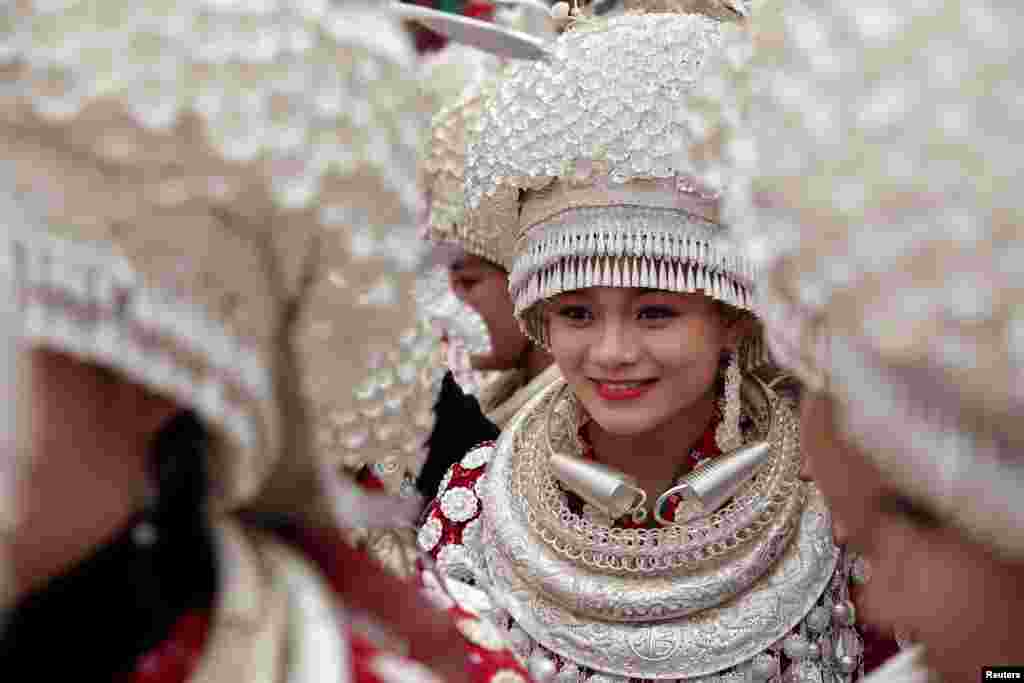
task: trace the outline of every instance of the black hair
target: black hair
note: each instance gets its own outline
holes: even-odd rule
[[[465,394],[458,385],[450,371],[444,377],[441,393],[434,409],[436,418],[435,426],[427,443],[428,456],[416,483],[417,489],[427,500],[431,500],[437,495],[440,482],[449,468],[463,457],[471,448],[484,442],[497,439],[501,431],[484,415],[476,398]]]

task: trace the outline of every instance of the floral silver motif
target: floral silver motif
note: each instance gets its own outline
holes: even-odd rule
[[[431,552],[438,544],[443,534],[443,524],[437,517],[431,516],[421,527],[417,534],[417,541],[419,548],[425,552]]]
[[[488,650],[497,651],[505,649],[505,641],[500,630],[486,619],[476,618],[462,618],[456,624],[457,628],[471,643]]]
[[[399,497],[403,499],[411,499],[418,495],[418,492],[415,485],[415,480],[407,474],[402,479],[399,488]]]
[[[438,570],[445,576],[470,584],[475,584],[480,576],[481,567],[472,554],[461,544],[453,544],[443,545],[438,552],[436,560]]]
[[[542,186],[556,176],[586,177],[599,174],[618,184],[634,178],[667,178],[690,171],[686,158],[687,140],[691,139],[687,109],[679,104],[701,76],[707,50],[719,42],[719,23],[700,15],[623,15],[586,30],[568,31],[554,44],[550,61],[512,64],[475,126],[480,135],[470,142],[466,173],[467,202],[477,208],[502,185],[521,179],[523,189]]]
[[[475,310],[457,297],[450,288],[447,265],[437,265],[421,276],[416,283],[415,295],[421,315],[427,320],[444,330],[449,340],[457,340],[468,354],[485,354],[491,352],[491,342],[485,322]]]
[[[445,473],[441,480],[438,490],[440,492],[446,491],[451,482],[454,475],[454,465],[452,465]]]
[[[484,492],[486,489],[487,476],[486,472],[480,476],[474,484],[473,489],[480,499],[482,500],[484,496]]]
[[[441,683],[440,679],[425,665],[412,659],[385,654],[378,654],[369,662],[369,669],[384,683]]]
[[[482,522],[479,517],[472,520],[466,524],[462,531],[462,542],[469,552],[476,556],[481,556],[481,550]]]
[[[488,445],[486,446],[480,446],[468,452],[463,458],[460,463],[464,469],[471,470],[481,467],[489,462],[494,452],[493,446]]]
[[[592,675],[586,679],[587,683],[629,683],[629,677],[616,675],[604,674],[601,673]]]
[[[447,610],[457,605],[457,602],[449,593],[448,587],[442,584],[444,577],[435,571],[424,570],[420,574],[423,585],[422,593],[426,596],[430,603],[440,610]]]
[[[582,679],[582,673],[579,667],[575,664],[570,662],[565,662],[554,679],[559,683],[579,683]]]
[[[467,487],[458,486],[449,489],[441,496],[440,505],[440,511],[446,518],[454,522],[465,522],[473,518],[479,510],[479,500],[473,490]]]

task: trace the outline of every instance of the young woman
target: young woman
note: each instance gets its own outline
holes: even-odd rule
[[[509,240],[470,221],[464,203],[464,183],[466,147],[483,100],[503,62],[499,58],[468,46],[454,45],[447,48],[460,63],[463,85],[456,96],[447,99],[433,119],[428,146],[422,164],[422,178],[431,203],[425,236],[445,259],[447,287],[434,286],[431,301],[424,301],[425,314],[449,323],[455,337],[451,341],[466,348],[474,380],[463,387],[458,386],[447,377],[437,409],[437,424],[431,438],[429,456],[417,481],[420,491],[430,499],[436,495],[439,482],[449,467],[472,445],[494,438],[521,406],[558,377],[549,354],[525,335],[517,323],[508,289]],[[435,90],[450,90],[455,71],[439,55],[434,71],[447,78],[446,87]],[[455,331],[470,328],[462,309],[469,308],[482,329],[461,336]],[[446,304],[445,297],[454,297],[462,306]],[[477,56],[467,59],[466,52]]]
[[[798,481],[801,454],[796,409],[777,374],[757,364],[756,322],[746,313],[755,272],[726,245],[715,198],[689,175],[690,112],[686,99],[720,45],[721,23],[701,15],[629,13],[609,20],[577,18],[543,62],[512,67],[487,103],[467,164],[467,200],[481,226],[503,226],[515,236],[510,286],[518,317],[531,338],[550,351],[564,378],[524,406],[496,442],[473,449],[449,471],[418,538],[444,571],[487,588],[513,647],[528,660],[534,677],[576,682],[677,679],[768,680],[785,676],[856,678],[863,668],[863,646],[849,599],[852,559],[832,544],[827,510],[817,490]]]
[[[389,235],[389,249],[414,242],[415,170],[390,161],[411,157],[417,119],[400,108],[396,93],[414,93],[410,54],[393,19],[359,6],[312,9],[307,3],[278,3],[273,14],[185,2],[154,10],[118,2],[83,3],[54,12],[28,2],[9,12],[5,38],[2,209],[4,221],[0,282],[12,284],[25,344],[19,396],[29,409],[19,440],[13,495],[5,498],[4,573],[0,658],[4,671],[31,671],[44,680],[209,681],[436,681],[430,669],[351,633],[344,608],[373,608],[434,672],[453,680],[525,681],[511,654],[496,649],[471,614],[428,611],[417,591],[372,568],[337,539],[325,483],[354,495],[325,473],[363,447],[422,442],[433,397],[417,368],[431,338],[411,336],[390,352],[413,307],[404,295],[413,278],[373,235],[358,234],[338,216],[365,215],[369,225],[409,225],[409,232]],[[384,382],[364,382],[369,360],[381,354],[404,370]],[[370,412],[379,431],[364,435],[359,411]],[[313,168],[343,149],[350,163]],[[353,124],[355,111],[376,128]],[[460,630],[477,644],[462,647]],[[358,145],[372,138],[373,156]],[[349,517],[363,509],[346,502]]]
[[[865,618],[902,634],[916,646],[879,673],[879,681],[986,680],[983,668],[1022,664],[1023,635],[1018,625],[1024,605],[1024,433],[1021,429],[1021,256],[1024,245],[1019,157],[1024,59],[1013,38],[1024,26],[1017,9],[994,2],[948,2],[924,12],[904,5],[878,12],[865,6],[826,2],[815,8],[768,2],[759,16],[760,39],[754,54],[748,81],[763,84],[749,104],[759,117],[747,131],[760,159],[786,158],[786,165],[755,165],[753,196],[765,199],[746,209],[767,250],[766,323],[774,350],[818,390],[805,401],[802,421],[809,471],[833,507],[837,536],[865,554],[873,571],[858,600]],[[800,40],[813,28],[813,45]]]

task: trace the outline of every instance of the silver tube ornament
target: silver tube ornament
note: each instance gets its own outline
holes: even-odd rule
[[[688,473],[680,484],[665,491],[656,501],[654,512],[657,522],[663,525],[684,524],[711,514],[720,508],[739,491],[744,484],[750,480],[772,451],[769,441],[761,440],[714,459],[706,465]],[[682,500],[677,507],[674,519],[669,520],[663,516],[662,512],[668,500],[677,495]]]
[[[552,453],[549,460],[552,472],[561,483],[581,497],[584,501],[597,508],[612,520],[645,508],[647,493],[638,487],[635,479],[595,461],[587,460],[563,453]]]

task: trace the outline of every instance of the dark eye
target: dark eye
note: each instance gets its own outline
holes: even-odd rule
[[[931,509],[899,493],[894,493],[880,498],[880,507],[884,513],[908,522],[915,527],[922,530],[934,530],[942,527],[943,523],[940,517]]]
[[[454,290],[470,291],[481,281],[476,278],[464,276],[454,276],[451,283]]]
[[[668,306],[662,305],[651,305],[641,307],[637,315],[638,319],[645,320],[664,320],[678,317],[679,313],[674,309]]]
[[[562,318],[572,323],[586,323],[594,318],[591,312],[586,306],[580,305],[565,305],[558,309],[557,314]]]

